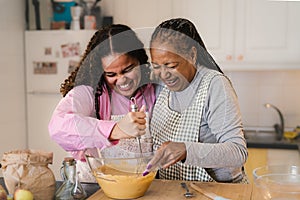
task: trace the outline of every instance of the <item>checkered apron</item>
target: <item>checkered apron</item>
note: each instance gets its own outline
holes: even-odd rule
[[[171,110],[168,103],[169,101],[170,90],[166,87],[163,88],[156,102],[156,104],[152,113],[153,114],[150,127],[154,145],[153,147],[156,151],[162,143],[167,141],[182,142],[199,142],[199,132],[202,113],[207,95],[209,85],[213,77],[221,74],[215,71],[214,71],[210,71],[205,74],[199,85],[195,99],[189,107],[181,113]],[[212,177],[207,173],[205,169],[197,166],[188,165],[178,162],[168,168],[159,170],[159,178],[164,179],[179,180],[198,181],[207,182],[214,181]]]

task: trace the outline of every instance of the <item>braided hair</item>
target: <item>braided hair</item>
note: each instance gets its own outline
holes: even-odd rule
[[[100,119],[99,110],[99,98],[106,89],[110,95],[111,90],[108,86],[105,80],[104,75],[104,71],[102,65],[101,58],[111,55],[115,53],[124,54],[138,60],[141,67],[142,80],[141,81],[140,86],[151,81],[149,79],[150,69],[148,63],[148,57],[144,48],[144,45],[133,30],[129,27],[125,25],[119,24],[113,24],[102,28],[95,32],[87,46],[84,54],[79,63],[79,64],[63,83],[61,84],[60,91],[63,97],[74,87],[80,85],[86,85],[90,86],[94,89],[95,101],[95,108],[96,114],[98,119]]]
[[[192,49],[192,47],[195,47],[197,51],[197,58],[196,63],[218,71],[223,73],[218,65],[207,51],[206,47],[197,30],[194,24],[190,21],[186,19],[182,18],[175,18],[163,22],[158,26],[156,28],[152,34],[150,44],[151,44],[155,41],[159,41],[160,44],[165,43],[173,45],[178,52],[184,55]]]

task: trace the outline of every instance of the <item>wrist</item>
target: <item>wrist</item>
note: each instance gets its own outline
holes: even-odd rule
[[[114,141],[126,138],[130,138],[130,136],[123,132],[123,130],[117,125],[119,124],[115,124],[115,125],[112,130],[108,139],[111,141]]]
[[[182,153],[181,159],[180,159],[183,164],[186,160],[187,154],[186,146],[185,143],[182,143],[183,155]]]
[[[121,131],[119,127],[118,127],[116,123],[115,125],[111,131],[109,137],[107,138],[111,141],[115,141],[121,139],[120,136],[120,131]]]

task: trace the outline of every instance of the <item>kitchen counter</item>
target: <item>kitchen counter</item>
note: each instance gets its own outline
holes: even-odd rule
[[[230,199],[237,200],[241,200],[260,199],[260,194],[254,189],[252,184],[243,184],[221,183],[214,183],[192,182],[194,183],[203,190],[210,192],[213,192],[220,196]],[[143,200],[187,200],[184,196],[185,191],[180,184],[182,181],[165,180],[155,179],[143,197],[137,198]],[[107,197],[96,183],[81,183],[87,193],[88,197],[87,200],[111,200]],[[196,195],[191,199],[196,200],[210,200],[209,198],[198,192],[191,187],[189,181],[185,181],[187,184],[191,192]],[[3,177],[0,177],[0,183],[6,190]],[[56,181],[56,189],[62,184],[62,181]]]
[[[288,149],[295,150],[299,149],[300,151],[300,143],[285,143],[280,141],[271,143],[272,142],[256,141],[247,140],[247,147],[250,148],[262,148],[279,149]]]
[[[82,186],[86,192],[88,197],[90,196],[100,189],[99,185],[96,183],[82,183],[81,182]],[[6,190],[7,192],[7,189],[4,182],[4,178],[2,177],[0,177],[0,183]],[[62,185],[63,181],[56,181],[56,189],[57,189]]]
[[[137,199],[144,200],[186,200],[183,194],[185,193],[185,189],[182,188],[180,184],[183,181],[163,180],[155,179],[152,183],[148,190],[143,197]],[[239,200],[249,200],[256,194],[252,194],[252,184],[243,184],[221,183],[212,183],[192,182],[194,183],[203,190],[216,193],[218,195],[230,199]],[[191,187],[188,181],[183,182],[186,182],[191,192],[196,195],[196,196],[191,199],[195,200],[209,200],[209,198],[198,192]],[[88,198],[88,200],[110,200],[110,198],[106,197],[102,190],[98,190],[95,194]],[[257,197],[253,199],[258,199]]]
[[[277,135],[274,131],[258,130],[245,130],[244,133],[248,148],[260,148],[279,149],[290,149],[295,150],[300,149],[300,137],[296,137],[298,138],[292,140],[284,138],[280,140],[277,139]]]

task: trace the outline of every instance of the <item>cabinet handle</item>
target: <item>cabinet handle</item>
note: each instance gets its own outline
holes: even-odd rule
[[[227,61],[231,61],[232,59],[232,55],[227,55],[226,58]]]
[[[244,56],[243,55],[239,55],[237,58],[238,61],[243,61],[244,60]]]

